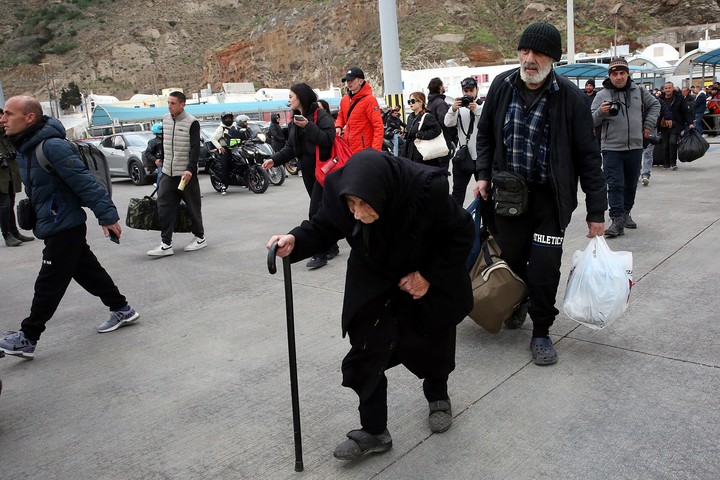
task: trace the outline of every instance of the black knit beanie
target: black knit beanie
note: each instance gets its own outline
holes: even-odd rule
[[[553,25],[546,23],[535,23],[528,26],[523,32],[518,44],[518,50],[525,49],[530,49],[548,56],[557,61],[561,60],[562,52],[561,36],[558,30]]]

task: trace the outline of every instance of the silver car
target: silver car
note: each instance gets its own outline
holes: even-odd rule
[[[155,173],[150,173],[148,169],[144,166],[142,159],[142,154],[146,150],[148,142],[155,136],[149,132],[126,132],[105,137],[99,145],[100,150],[104,153],[109,165],[110,171],[112,177],[129,177],[135,185],[143,185],[152,182],[156,175]]]

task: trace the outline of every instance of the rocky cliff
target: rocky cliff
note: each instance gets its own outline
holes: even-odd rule
[[[158,93],[162,87],[178,87],[193,93],[209,84],[217,91],[223,82],[254,82],[256,87],[284,88],[300,80],[322,88],[338,83],[345,69],[351,65],[362,66],[374,85],[381,85],[382,67],[377,1],[369,0],[306,0],[302,1],[216,0],[143,0],[72,0],[49,2],[38,0],[4,0],[5,13],[0,19],[0,77],[7,96],[24,92],[45,96],[46,82],[40,62],[54,78],[58,90],[74,80],[84,92],[129,97],[133,92]],[[503,57],[514,58],[517,39],[524,26],[533,21],[549,21],[565,32],[565,0],[543,2],[478,0],[438,2],[434,0],[397,0],[402,66],[408,70],[452,59],[458,64],[475,65],[499,62]],[[690,5],[686,0],[634,0],[623,5],[617,17],[619,42],[641,47],[638,38],[649,39],[663,28],[719,22],[720,10],[717,0],[701,0]],[[610,13],[617,0],[578,0],[574,1],[576,52],[608,47],[614,37],[615,17]],[[720,32],[710,32],[716,39]]]

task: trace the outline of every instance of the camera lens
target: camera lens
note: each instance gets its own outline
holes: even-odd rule
[[[610,116],[617,116],[619,112],[619,109],[617,103],[613,102],[610,106],[609,112],[608,112]]]

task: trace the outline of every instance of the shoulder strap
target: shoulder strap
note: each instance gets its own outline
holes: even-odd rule
[[[359,100],[354,103],[352,103],[345,118],[346,124],[349,119],[350,115],[357,104],[361,102],[362,100],[362,96]]]
[[[43,152],[43,148],[45,140],[42,140],[36,147],[35,152],[39,165],[47,172],[52,172],[52,166],[51,164]]]
[[[426,113],[422,115],[417,131],[420,131],[422,127],[424,120],[425,116],[429,114],[427,113]]]
[[[461,131],[466,138],[466,145],[468,141],[469,142],[470,137],[472,134],[472,130],[474,125],[475,117],[474,112],[473,112],[469,110],[470,114],[470,123],[469,127],[468,132],[465,132],[462,126],[462,118],[460,113],[458,110],[458,124]]]

